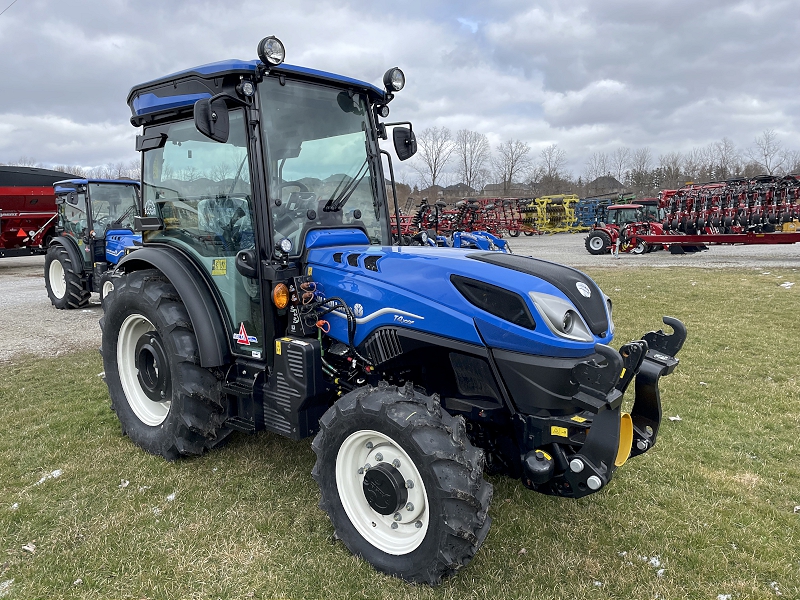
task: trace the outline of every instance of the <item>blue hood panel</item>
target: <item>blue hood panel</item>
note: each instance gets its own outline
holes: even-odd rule
[[[468,258],[470,254],[481,254],[474,250],[425,247],[354,246],[316,248],[308,250],[307,263],[313,278],[321,287],[325,297],[341,297],[354,311],[357,321],[355,344],[360,344],[375,328],[388,326],[415,330],[469,343],[545,356],[580,357],[594,353],[594,343],[609,343],[614,335],[608,332],[590,343],[573,341],[557,336],[550,331],[528,295],[531,291],[549,294],[569,301],[566,295],[554,285],[536,276],[499,265]],[[508,322],[469,303],[451,283],[450,276],[454,274],[485,282],[519,294],[527,304],[536,324],[535,331]],[[331,325],[331,336],[342,341],[347,341],[346,319],[336,312],[326,316]],[[531,259],[531,271],[539,261]],[[476,318],[480,323],[480,334],[476,325]],[[556,265],[547,262],[551,271]]]

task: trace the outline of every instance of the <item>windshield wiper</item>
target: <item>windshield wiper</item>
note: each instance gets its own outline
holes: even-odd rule
[[[360,183],[369,172],[368,163],[368,157],[359,168],[355,176],[347,184],[344,188],[339,191],[342,185],[347,178],[347,175],[345,175],[323,208],[323,212],[336,212],[342,209]]]
[[[121,224],[123,220],[127,218],[136,208],[136,206],[132,205],[118,218],[114,220],[111,224],[111,226],[117,226]]]

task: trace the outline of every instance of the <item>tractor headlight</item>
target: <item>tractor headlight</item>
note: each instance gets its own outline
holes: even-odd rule
[[[390,69],[384,74],[383,81],[385,88],[389,91],[398,91],[402,90],[405,84],[405,77],[402,71],[397,67],[395,67]]]
[[[386,105],[380,105],[376,110],[377,113],[380,117],[385,118],[389,116],[389,111],[390,113],[389,107]]]
[[[583,319],[572,304],[568,301],[553,295],[529,291],[529,295],[549,329],[558,336],[577,341],[592,342],[594,338]]]
[[[265,37],[267,38],[262,39],[258,46],[258,56],[263,63],[269,66],[276,66],[282,63],[285,58],[285,48],[281,41],[276,37],[272,36]]]

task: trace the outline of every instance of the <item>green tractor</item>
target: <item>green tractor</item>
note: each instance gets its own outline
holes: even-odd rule
[[[657,380],[673,371],[687,331],[678,319],[663,317],[673,332],[655,331],[613,350],[612,302],[586,274],[558,264],[500,252],[410,245],[391,225],[400,223],[391,156],[379,144],[391,135],[397,158],[405,161],[417,151],[410,123],[386,123],[390,102],[406,81],[398,67],[385,72],[382,88],[344,76],[283,63],[284,47],[275,37],[260,42],[257,61],[230,60],[193,68],[133,87],[128,99],[142,157],[142,204],[135,228],[143,233],[143,246],[120,260],[110,277],[114,287],[101,322],[103,359],[111,403],[127,436],[142,449],[170,460],[199,454],[222,443],[232,433],[265,430],[298,440],[312,437],[317,460],[312,472],[337,539],[380,571],[414,582],[435,584],[469,563],[489,533],[492,490],[483,473],[506,473],[536,492],[576,499],[603,490],[629,457],[643,454],[655,445],[662,414]],[[636,395],[630,413],[622,409],[623,394],[633,381]],[[388,165],[389,195],[383,164]]]

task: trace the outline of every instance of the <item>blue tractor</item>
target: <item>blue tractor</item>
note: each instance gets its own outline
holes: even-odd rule
[[[69,179],[53,183],[57,209],[55,234],[48,247],[45,262],[45,286],[52,305],[58,309],[79,308],[88,305],[91,293],[98,292],[102,301],[113,288],[110,278],[110,271],[134,244],[141,241],[141,235],[133,231],[134,218],[138,211],[139,182],[129,180]]]
[[[391,68],[383,76],[383,88],[347,77],[283,63],[284,47],[277,38],[267,37],[258,46],[259,61],[231,60],[193,68],[133,87],[128,99],[142,157],[142,209],[135,226],[143,232],[143,247],[123,258],[110,276],[114,287],[101,322],[103,360],[112,406],[129,438],[141,448],[171,460],[215,447],[233,432],[266,430],[295,439],[312,437],[317,460],[312,473],[321,490],[320,507],[329,515],[336,537],[379,570],[411,581],[435,584],[468,563],[487,537],[492,489],[484,473],[506,473],[537,492],[575,499],[602,490],[625,460],[649,450],[656,442],[661,416],[658,379],[674,370],[686,333],[681,321],[664,317],[673,333],[651,332],[615,351],[609,345],[614,333],[611,300],[583,273],[558,264],[500,252],[407,245],[391,236],[390,213],[399,209],[384,185],[384,165],[393,181],[392,158],[379,144],[391,135],[398,159],[410,159],[417,147],[410,123],[386,123],[390,102],[406,83],[401,69]],[[622,410],[623,394],[635,378],[635,401],[629,413]]]

